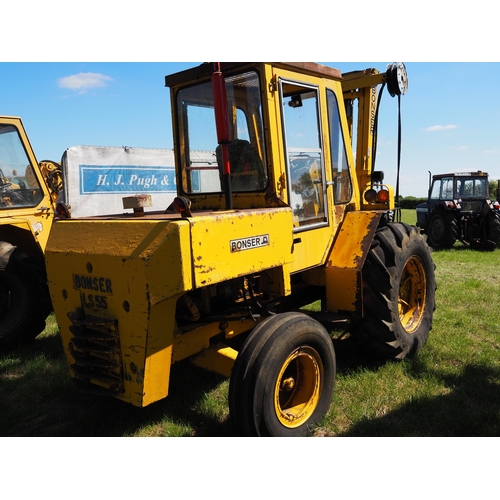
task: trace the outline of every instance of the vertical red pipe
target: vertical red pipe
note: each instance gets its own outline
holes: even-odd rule
[[[222,158],[222,171],[226,196],[226,208],[232,209],[232,199],[230,175],[230,166],[228,145],[230,141],[230,128],[228,112],[227,98],[224,78],[220,69],[220,63],[214,63],[214,71],[212,75],[212,86],[214,106],[218,144],[221,146]]]

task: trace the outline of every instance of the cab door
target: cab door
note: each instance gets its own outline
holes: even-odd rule
[[[321,92],[319,83],[298,81],[284,74],[278,77],[279,101],[287,183],[286,186],[288,201],[293,213],[294,255],[291,272],[297,272],[323,264],[333,240],[332,221],[333,196],[329,193],[332,189],[326,175],[326,169],[330,162],[325,156],[325,149],[323,128],[327,123],[322,119]]]

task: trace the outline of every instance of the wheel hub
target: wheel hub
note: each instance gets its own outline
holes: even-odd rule
[[[425,309],[427,289],[426,275],[424,265],[422,261],[419,257],[414,255],[407,260],[402,272],[399,290],[398,305],[399,318],[402,326],[408,333],[414,333],[420,325]]]
[[[291,391],[295,385],[295,380],[291,377],[282,381],[282,390]]]
[[[278,375],[275,387],[275,409],[278,420],[285,426],[291,428],[300,426],[311,417],[319,402],[323,378],[323,370],[320,356],[316,350],[308,346],[297,348],[287,357]]]

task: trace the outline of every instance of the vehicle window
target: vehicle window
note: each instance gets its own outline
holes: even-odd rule
[[[442,186],[441,198],[444,199],[449,199],[453,198],[453,178],[446,178],[442,180]]]
[[[440,198],[441,186],[441,181],[439,180],[435,181],[433,181],[430,197],[432,199],[438,199]]]
[[[0,128],[0,209],[7,209],[12,207],[35,206],[42,200],[43,194],[23,145],[17,129],[11,125],[2,125]]]
[[[350,172],[347,160],[344,139],[341,132],[340,119],[337,100],[334,92],[327,89],[328,111],[330,134],[331,161],[332,167],[332,176],[334,184],[334,200],[335,204],[340,204],[349,202],[352,196],[352,182],[350,176]]]
[[[221,180],[222,154],[217,142],[217,135],[211,82],[180,90],[177,96],[177,104],[180,125],[181,167],[183,175],[182,188],[185,193],[206,193],[223,191]],[[255,191],[266,189],[267,181],[260,88],[258,75],[254,71],[225,78],[231,138],[228,148],[231,167],[231,176],[232,192]]]
[[[325,200],[324,167],[318,106],[319,102],[317,89],[290,82],[280,81],[281,97],[283,113],[283,125],[289,181],[288,186],[289,203],[293,210],[294,227],[297,229],[326,222]]]
[[[463,198],[473,197],[476,198],[485,198],[487,195],[487,185],[486,178],[457,178],[457,189],[458,197]]]
[[[453,177],[448,178],[438,179],[434,181],[432,186],[430,198],[433,199],[453,199]]]

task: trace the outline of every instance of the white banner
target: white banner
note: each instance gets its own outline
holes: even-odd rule
[[[151,194],[153,206],[150,211],[165,210],[176,196],[176,188],[173,150],[163,149],[120,147],[76,146],[66,149],[62,159],[62,165],[64,180],[64,201],[71,206],[71,212],[74,217],[119,214],[124,213],[122,198],[136,194]]]

